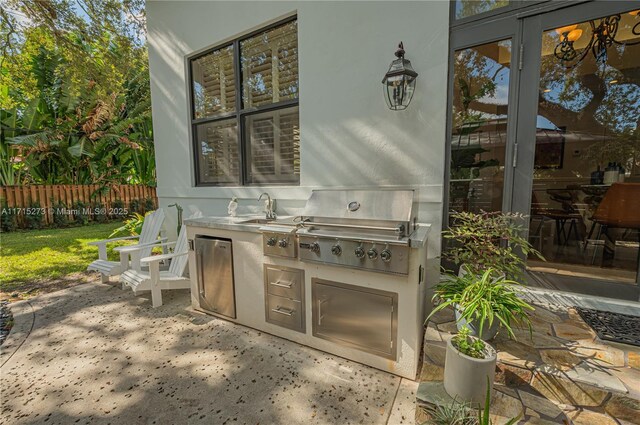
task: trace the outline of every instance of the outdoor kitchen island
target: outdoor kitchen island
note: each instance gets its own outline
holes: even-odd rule
[[[418,371],[425,313],[425,291],[426,243],[430,225],[416,223],[412,191],[324,191],[314,191],[301,217],[282,217],[269,221],[262,216],[228,217],[205,217],[185,220],[190,247],[189,268],[191,279],[191,301],[194,309],[414,380]],[[317,215],[319,205],[327,201],[336,205],[323,205],[323,216]]]

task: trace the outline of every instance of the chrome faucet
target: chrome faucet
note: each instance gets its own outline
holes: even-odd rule
[[[266,191],[259,196],[258,201],[258,202],[262,200],[263,196],[267,196],[268,203],[267,204],[266,219],[276,219],[276,216],[274,204],[275,200],[274,201]]]

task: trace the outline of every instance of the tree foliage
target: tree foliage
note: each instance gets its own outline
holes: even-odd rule
[[[44,183],[49,184],[129,183],[154,184],[155,178],[147,54],[144,42],[144,11],[140,0],[7,0],[8,7],[2,10],[0,81],[0,121],[2,125],[0,157],[0,176],[2,184]]]

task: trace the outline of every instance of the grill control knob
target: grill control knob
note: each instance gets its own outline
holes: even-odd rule
[[[277,238],[275,237],[269,237],[266,242],[268,246],[275,246],[277,242]]]
[[[370,260],[374,260],[378,257],[378,253],[376,249],[374,248],[372,248],[367,251],[367,255]]]
[[[332,254],[337,256],[341,255],[342,251],[342,250],[341,246],[336,244],[337,245],[333,245],[331,249]]]
[[[309,245],[309,250],[313,252],[318,253],[320,250],[320,245],[316,242],[314,242]]]
[[[392,255],[390,250],[388,249],[384,249],[380,254],[381,259],[385,262],[389,262],[391,261],[391,257]]]
[[[288,241],[285,237],[278,242],[278,246],[282,248],[286,248],[288,245]]]
[[[360,246],[356,248],[354,253],[357,258],[361,259],[365,257],[365,253],[364,249]]]

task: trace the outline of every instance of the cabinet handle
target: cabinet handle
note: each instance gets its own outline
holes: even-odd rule
[[[294,314],[295,310],[289,310],[283,309],[279,306],[278,306],[274,309],[272,309],[273,312],[281,314],[288,316],[292,316]]]
[[[322,322],[324,315],[323,317],[322,310],[322,304],[323,304],[329,300],[324,299],[324,300],[317,299],[318,322],[318,326],[322,326]]]
[[[283,283],[279,280],[275,282],[270,282],[271,285],[285,288],[289,289],[293,286],[294,282],[292,281],[290,281]]]
[[[199,277],[199,282],[198,282],[200,297],[204,299],[205,299],[205,289],[204,280],[203,259],[203,255],[202,251],[198,251],[200,252],[197,252],[198,259],[196,264],[197,264],[198,273]]]

